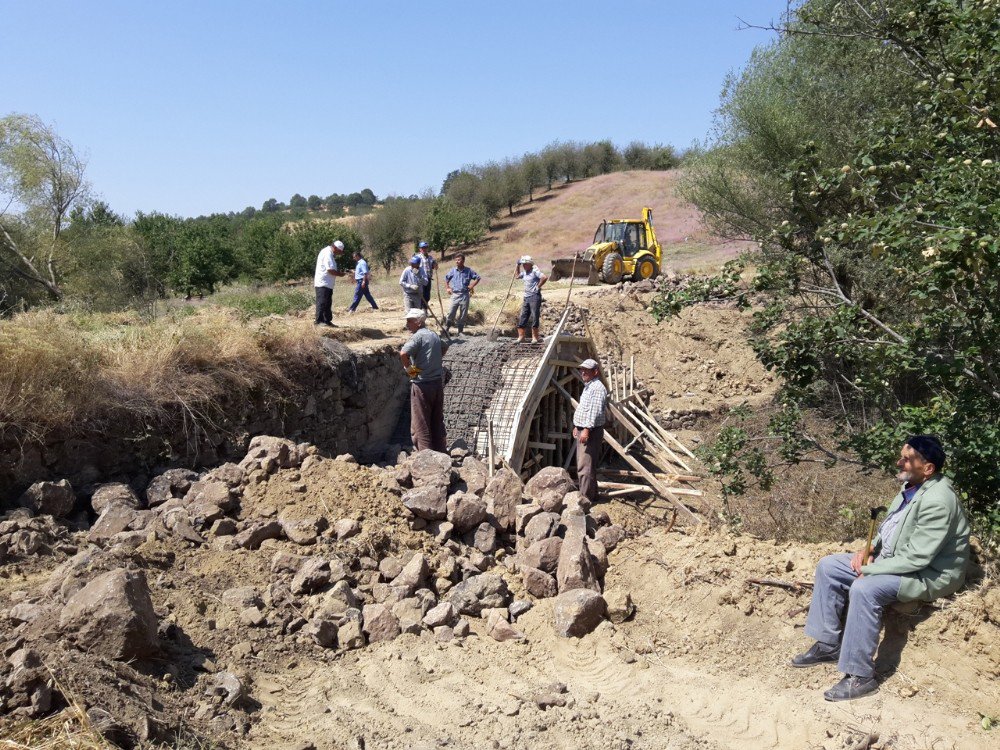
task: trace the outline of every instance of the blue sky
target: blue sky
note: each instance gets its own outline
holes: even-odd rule
[[[737,30],[739,17],[758,24],[780,18],[786,0],[565,2],[561,0],[336,2],[106,1],[0,0],[0,115],[17,112],[39,115],[88,158],[88,176],[96,192],[121,214],[155,210],[187,216],[259,206],[270,196],[286,202],[293,193],[325,195],[370,187],[380,196],[436,190],[450,169],[538,150],[552,140],[670,143],[682,147],[707,135],[725,74],[744,65],[753,47],[771,39],[764,31]]]

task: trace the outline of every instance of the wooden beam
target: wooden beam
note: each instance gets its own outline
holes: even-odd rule
[[[574,369],[578,369],[580,362],[578,362],[560,359],[548,359],[548,365],[555,366],[568,367]]]
[[[542,450],[548,450],[552,451],[556,450],[558,446],[554,443],[531,441],[527,443],[527,447]]]
[[[593,345],[593,340],[588,337],[565,334],[561,334],[559,337],[560,342],[571,344],[586,344]]]
[[[643,422],[634,412],[633,408],[626,404],[621,404],[621,409],[629,415],[639,429],[673,461],[680,466],[686,471],[691,472],[690,466],[667,446],[666,442],[650,427]]]
[[[655,477],[637,460],[627,452],[608,430],[603,430],[604,440],[631,466],[641,475],[658,494],[670,501],[681,515],[695,525],[701,525],[700,519],[682,503],[678,496],[673,493]],[[578,404],[563,387],[557,386],[561,393],[575,409]]]

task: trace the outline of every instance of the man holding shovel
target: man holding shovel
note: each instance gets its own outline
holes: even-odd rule
[[[817,643],[791,660],[792,667],[807,667],[826,662],[836,662],[844,678],[823,694],[828,701],[852,700],[877,691],[874,662],[884,608],[894,602],[929,601],[955,593],[963,584],[969,557],[969,525],[950,481],[940,473],[947,457],[938,439],[927,434],[910,437],[901,449],[897,475],[903,486],[891,505],[877,535],[867,547],[852,555],[847,553],[825,556],[818,565],[805,631]]]

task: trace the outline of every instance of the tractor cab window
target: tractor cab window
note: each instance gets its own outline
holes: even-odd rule
[[[639,249],[645,249],[646,245],[645,233],[641,224],[636,223],[620,224],[622,231],[622,236],[621,241],[626,255],[630,256],[635,254]]]
[[[594,237],[594,244],[602,243],[608,241],[606,238],[607,222],[602,222],[598,227]]]

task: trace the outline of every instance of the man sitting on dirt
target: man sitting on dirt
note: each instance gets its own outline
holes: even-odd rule
[[[599,377],[599,364],[593,359],[588,358],[579,365],[579,372],[585,384],[583,392],[573,416],[573,437],[577,440],[576,461],[579,489],[592,503],[596,501],[598,489],[597,480],[597,472],[600,453],[602,445],[608,395],[607,390]]]
[[[314,279],[314,284],[316,295],[316,309],[315,324],[332,328],[332,299],[335,282],[335,277],[344,276],[344,272],[339,270],[335,257],[343,253],[345,247],[343,242],[336,240],[332,244],[322,248],[317,257]]]
[[[429,449],[440,452],[447,452],[443,407],[444,397],[444,379],[443,356],[448,347],[437,334],[425,327],[426,313],[420,309],[409,309],[405,316],[407,329],[413,334],[400,350],[400,360],[411,380],[411,437],[415,450]]]
[[[541,343],[539,332],[540,320],[540,308],[542,301],[541,290],[548,278],[538,269],[534,267],[533,261],[530,256],[522,256],[518,262],[518,266],[515,272],[515,277],[524,280],[524,298],[517,326],[518,334],[517,342],[522,344],[525,340],[525,332],[530,322],[532,332],[532,343]]]
[[[465,255],[460,253],[455,257],[455,268],[450,270],[445,276],[446,282],[446,288],[451,297],[451,306],[445,322],[445,330],[447,331],[455,325],[460,336],[463,332],[471,297],[481,278],[475,271],[465,266]]]
[[[425,279],[421,270],[421,261],[419,255],[414,255],[409,262],[409,266],[402,272],[399,283],[403,290],[404,297],[403,302],[404,312],[411,309],[422,309],[424,305],[422,291],[425,285]]]
[[[929,601],[955,593],[963,584],[969,557],[969,525],[949,479],[939,474],[947,458],[939,441],[931,435],[916,435],[905,441],[897,465],[903,486],[888,511],[866,561],[866,551],[825,556],[818,565],[805,633],[817,641],[811,648],[791,660],[795,668],[836,661],[845,677],[823,694],[828,701],[851,700],[877,691],[874,663],[883,610],[894,602]],[[846,606],[846,623],[842,626]]]

